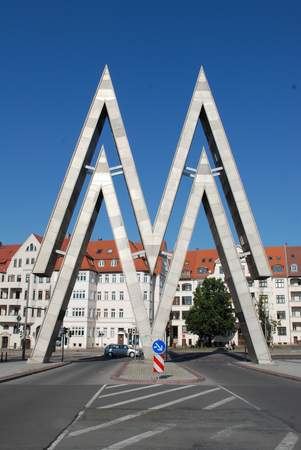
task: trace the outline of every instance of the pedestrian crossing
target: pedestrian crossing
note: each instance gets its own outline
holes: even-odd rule
[[[88,406],[79,414],[79,418],[66,430],[63,437],[49,449],[78,449],[116,450],[126,448],[133,450],[164,449],[182,450],[194,448],[223,449],[239,450],[243,449],[290,450],[297,450],[299,443],[299,436],[287,427],[281,425],[274,419],[266,419],[258,406],[221,385],[184,385],[172,386],[156,384],[150,385],[117,384],[102,386],[87,404]]]

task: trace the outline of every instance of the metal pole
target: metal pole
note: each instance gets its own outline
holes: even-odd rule
[[[27,292],[26,305],[24,309],[25,318],[24,321],[23,340],[22,345],[22,360],[25,360],[26,358],[26,342],[27,332],[28,312],[29,303],[30,287],[30,272],[29,274],[27,288]]]
[[[62,350],[61,359],[62,363],[64,360],[64,342],[65,338],[64,329],[63,329],[61,342],[62,346]]]

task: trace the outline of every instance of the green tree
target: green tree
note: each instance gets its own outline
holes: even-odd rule
[[[211,346],[213,337],[218,335],[227,336],[235,331],[235,319],[230,295],[223,281],[213,278],[206,278],[203,283],[202,286],[197,288],[194,294],[194,304],[187,314],[186,321],[187,329],[194,334],[198,335],[200,341],[208,341],[208,345]]]
[[[271,320],[269,316],[268,305],[268,297],[264,295],[261,295],[257,306],[258,308],[258,317],[261,324],[262,330],[265,337],[266,341],[269,346],[272,344],[273,338],[272,336],[275,331],[277,324],[278,326],[278,321],[275,320]]]

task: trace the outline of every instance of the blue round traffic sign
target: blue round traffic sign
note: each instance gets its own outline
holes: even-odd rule
[[[160,354],[164,352],[166,348],[165,342],[159,339],[158,339],[154,341],[152,345],[152,349],[155,353]]]

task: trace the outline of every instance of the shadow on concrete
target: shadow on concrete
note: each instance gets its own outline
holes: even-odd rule
[[[216,355],[222,355],[226,357],[240,361],[250,361],[249,357],[245,353],[241,353],[232,351],[226,351],[218,347],[216,350],[208,352],[195,352],[197,351],[191,352],[177,352],[170,349],[168,353],[170,357],[171,361],[179,362],[183,362],[198,359],[207,359],[209,362],[211,357],[216,357]]]

